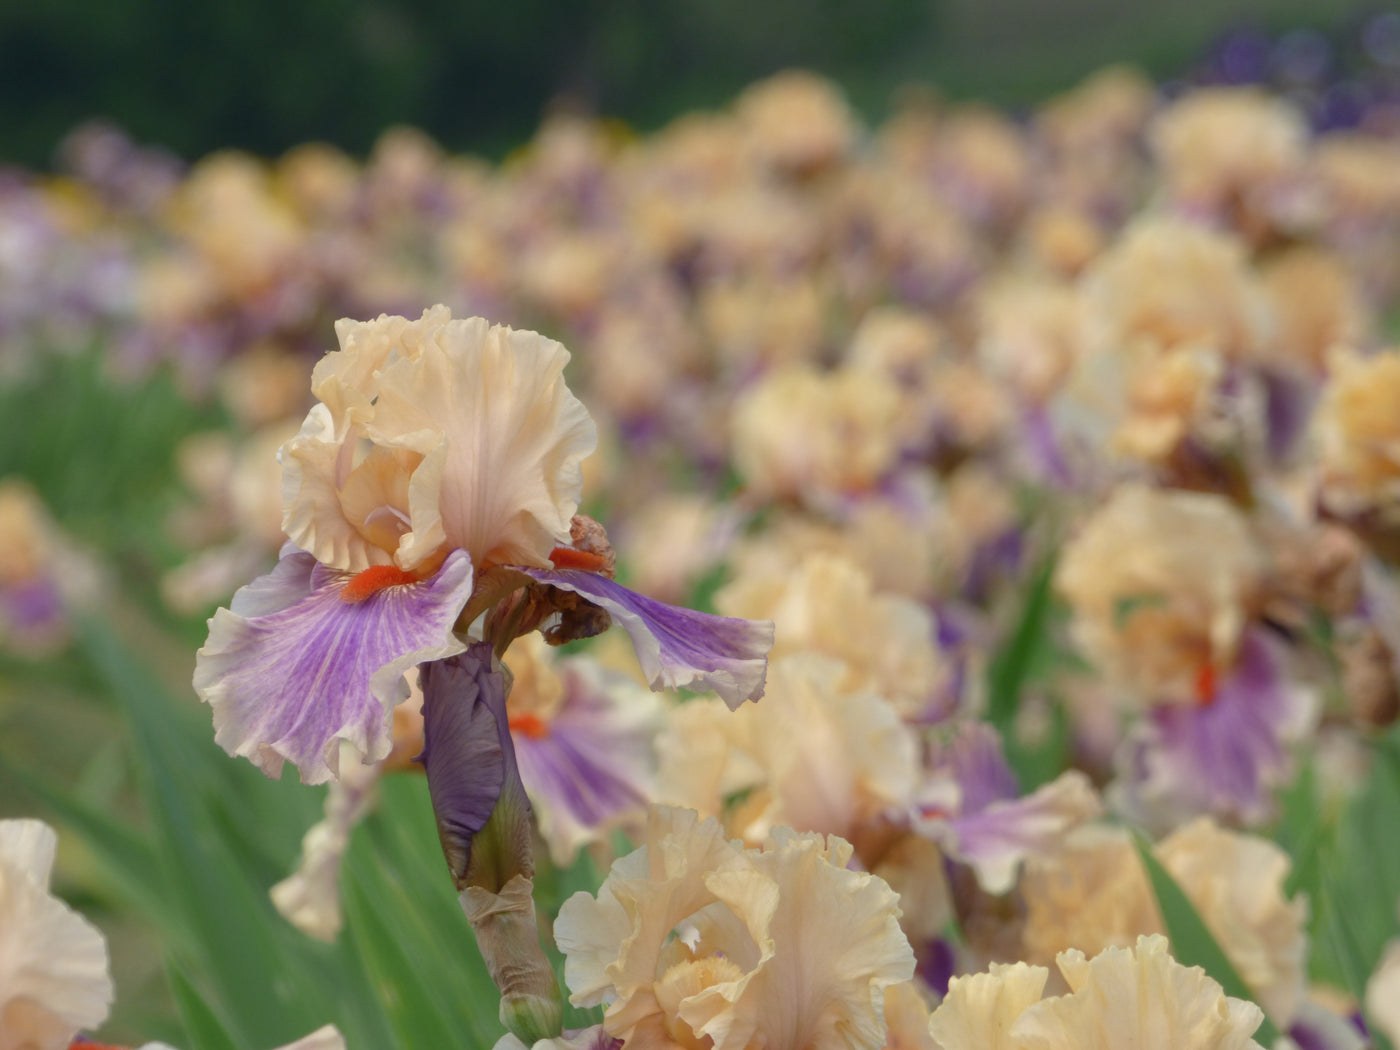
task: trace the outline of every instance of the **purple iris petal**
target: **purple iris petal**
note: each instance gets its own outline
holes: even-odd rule
[[[936,995],[945,996],[952,977],[957,974],[957,959],[953,945],[948,941],[940,937],[915,946],[916,974]]]
[[[1304,1002],[1287,1033],[1300,1050],[1366,1050],[1371,1044],[1364,1034],[1364,1027],[1358,1018],[1341,1018],[1315,1002]]]
[[[1022,798],[994,727],[984,723],[968,723],[959,728],[934,763],[934,772],[921,788],[912,824],[914,830],[939,844],[950,857],[971,866],[983,891],[993,894],[1006,893],[1013,886],[1019,865],[1027,855],[1048,849],[1076,824],[1099,815],[1102,806],[1084,774],[1072,770]]]
[[[1062,439],[1058,433],[1050,413],[1042,405],[1025,408],[1021,422],[1023,427],[1022,453],[1033,478],[1043,483],[1057,487],[1069,488],[1074,486],[1076,478],[1064,451]]]
[[[682,687],[697,683],[716,691],[733,710],[746,699],[756,700],[763,695],[768,654],[773,644],[774,626],[771,621],[753,621],[706,614],[662,603],[636,593],[602,575],[576,570],[553,570],[522,567],[518,570],[538,582],[574,592],[606,610],[631,638],[642,669],[653,689]]]
[[[984,810],[959,814],[939,826],[926,829],[950,856],[973,867],[982,890],[995,895],[1009,891],[1014,884],[1019,865],[1027,856],[1053,848],[1073,826],[1099,815],[1102,807],[1086,776],[1078,771],[1069,771],[1025,797],[992,801]]]
[[[1265,404],[1266,442],[1270,456],[1276,460],[1282,460],[1295,448],[1306,430],[1316,398],[1315,384],[1302,376],[1278,371],[1265,371],[1262,376]]]
[[[519,731],[513,735],[522,781],[535,806],[541,831],[559,865],[571,864],[579,846],[627,816],[644,814],[650,797],[655,760],[652,742],[658,730],[659,708],[626,703],[632,690],[651,706],[657,702],[626,676],[612,674],[586,660],[565,660],[558,666],[566,688],[562,705],[541,736]]]
[[[475,643],[465,652],[425,665],[419,674],[423,693],[424,749],[418,760],[424,765],[442,848],[458,890],[467,887],[473,838],[485,825],[500,801],[509,800],[516,847],[523,822],[523,857],[529,856],[529,806],[521,787],[505,708],[507,687],[504,674],[493,666],[491,643]],[[503,885],[515,870],[496,881]],[[508,850],[514,856],[522,851]]]
[[[994,802],[1016,798],[1019,794],[1019,787],[1015,776],[1005,759],[999,734],[990,723],[965,722],[945,746],[942,754],[934,765],[947,767],[960,789],[960,813],[966,816],[981,812]]]
[[[275,570],[237,592],[229,609],[219,609],[210,621],[209,641],[198,653],[193,685],[202,699],[213,707],[216,742],[231,754],[246,756],[270,776],[279,776],[285,759],[294,762],[305,783],[320,783],[337,774],[339,740],[349,741],[370,762],[384,757],[390,748],[389,713],[408,694],[402,675],[416,664],[460,652],[463,646],[452,634],[452,625],[471,592],[474,572],[466,552],[453,552],[434,576],[417,584],[390,586],[356,603],[343,602],[340,595],[349,576],[319,566],[310,555],[286,548]]]
[[[36,577],[0,590],[0,624],[20,637],[40,635],[61,630],[66,623],[62,596],[54,581],[46,577]]]
[[[1312,693],[1294,683],[1287,673],[1282,644],[1257,628],[1243,637],[1236,666],[1219,687],[1213,700],[1200,706],[1166,705],[1153,709],[1146,723],[1130,737],[1121,763],[1122,777],[1117,788],[1121,804],[1139,818],[1154,824],[1204,812],[1253,824],[1268,818],[1271,790],[1282,783],[1292,767],[1288,747],[1306,732],[1316,711]]]

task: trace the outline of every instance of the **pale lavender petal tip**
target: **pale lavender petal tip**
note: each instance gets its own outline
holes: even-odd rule
[[[981,810],[950,817],[942,829],[924,827],[952,856],[970,865],[985,892],[1002,895],[1013,887],[1019,866],[1026,857],[1050,850],[1076,825],[1101,814],[1099,798],[1082,772],[1070,770],[1024,797],[994,801]]]
[[[767,655],[773,646],[774,628],[772,621],[756,621],[712,615],[665,604],[638,594],[601,575],[575,570],[523,568],[519,570],[538,582],[576,593],[606,610],[630,636],[643,671],[653,689],[687,687],[697,683],[718,693],[732,710],[746,700],[758,700],[763,694],[767,668]]]
[[[980,812],[995,802],[1016,798],[1021,793],[1015,775],[1006,761],[1000,736],[990,723],[970,721],[959,726],[944,746],[942,753],[934,762],[935,767],[945,767],[960,788],[960,812],[965,815]]]
[[[419,583],[387,587],[360,602],[348,603],[340,599],[348,575],[325,569],[303,552],[286,550],[277,567],[235,594],[230,609],[219,609],[210,621],[209,639],[197,655],[193,687],[213,711],[216,742],[231,754],[247,756],[269,776],[279,777],[285,759],[298,767],[303,783],[321,783],[337,774],[339,741],[346,740],[370,762],[385,757],[391,744],[387,723],[393,707],[408,695],[403,674],[415,665],[462,651],[451,629],[473,586],[472,564],[464,551],[453,552],[434,576]]]

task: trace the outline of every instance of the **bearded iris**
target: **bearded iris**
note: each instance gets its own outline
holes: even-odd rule
[[[447,861],[468,910],[499,916],[500,901],[471,903],[472,893],[509,896],[524,916],[532,877],[527,806],[519,780],[504,705],[509,682],[498,660],[512,639],[538,627],[552,643],[594,634],[615,620],[629,633],[652,688],[698,685],[716,690],[732,707],[762,694],[773,624],[713,616],[665,605],[623,588],[612,579],[613,554],[601,525],[578,515],[582,461],[597,445],[595,425],[562,378],[569,354],[558,342],[476,319],[455,320],[439,305],[414,322],[400,317],[336,324],[342,349],[323,358],[311,376],[316,403],[296,437],[282,447],[284,527],[290,540],[273,571],[243,588],[211,619],[209,639],[197,656],[194,687],[213,710],[216,742],[275,777],[290,760],[308,784],[336,777],[344,743],[370,763],[389,754],[391,712],[408,694],[405,672],[422,665],[425,725],[424,761]],[[515,930],[501,949],[507,956],[524,942]],[[476,927],[484,955],[494,950]]]

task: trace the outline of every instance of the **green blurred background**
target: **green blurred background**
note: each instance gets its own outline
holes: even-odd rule
[[[0,12],[0,161],[48,167],[60,137],[84,120],[102,116],[125,128],[139,141],[166,146],[188,159],[227,146],[272,155],[314,138],[363,154],[384,127],[403,122],[423,127],[449,148],[496,154],[527,139],[545,108],[562,98],[649,129],[691,107],[718,107],[749,81],[791,65],[805,66],[838,78],[865,112],[878,118],[902,84],[935,83],[952,95],[1012,104],[1036,101],[1110,62],[1132,61],[1159,78],[1176,75],[1197,60],[1226,27],[1247,24],[1273,32],[1301,25],[1340,30],[1377,5],[1371,0],[1218,0],[1214,2],[1129,4],[1118,0],[714,0],[521,0],[491,4],[441,0],[200,0],[155,0],[7,2]]]

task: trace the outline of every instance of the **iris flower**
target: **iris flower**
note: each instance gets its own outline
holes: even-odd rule
[[[369,762],[383,759],[391,744],[389,713],[409,692],[403,677],[408,668],[462,654],[483,629],[472,623],[490,609],[497,624],[542,625],[555,641],[588,633],[612,619],[627,629],[652,687],[699,685],[717,690],[732,707],[762,694],[772,625],[702,614],[656,602],[614,583],[608,570],[611,554],[598,526],[578,518],[582,460],[596,447],[595,424],[562,380],[569,354],[561,345],[534,333],[453,318],[439,305],[415,321],[386,316],[370,322],[338,321],[341,350],[322,359],[312,375],[315,404],[297,436],[282,447],[284,526],[290,539],[273,571],[243,588],[211,619],[208,643],[199,651],[194,681],[197,692],[212,707],[217,741],[228,753],[246,756],[272,777],[290,760],[308,784],[336,776],[342,739]]]

